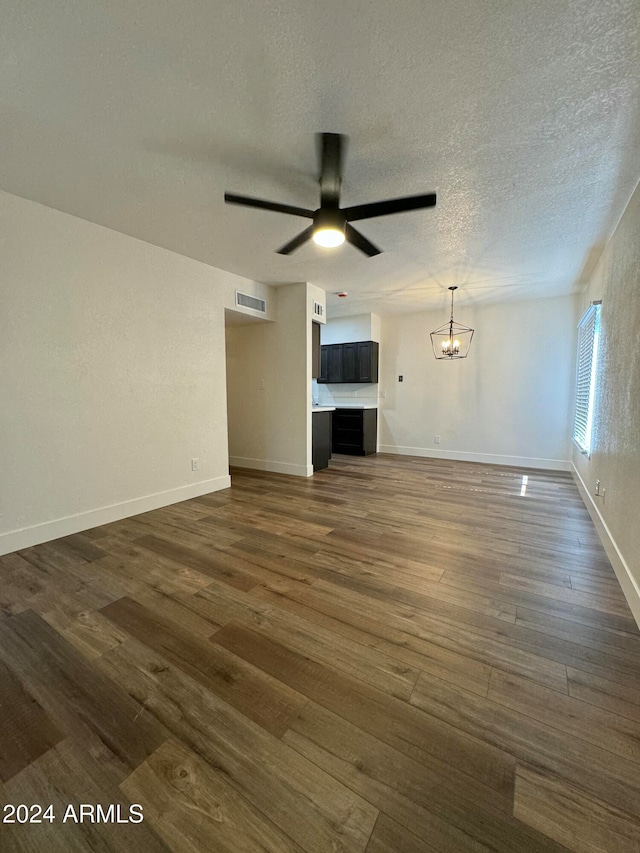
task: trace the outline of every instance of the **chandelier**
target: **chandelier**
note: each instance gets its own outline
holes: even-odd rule
[[[474,331],[470,328],[455,322],[453,315],[453,306],[454,292],[458,286],[452,286],[448,288],[451,292],[451,313],[449,321],[430,333],[435,359],[454,359],[467,357]]]

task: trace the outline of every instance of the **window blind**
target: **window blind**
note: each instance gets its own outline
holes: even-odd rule
[[[583,454],[590,454],[597,359],[601,304],[591,304],[580,321],[578,328],[578,339],[576,385],[576,399],[573,438]]]

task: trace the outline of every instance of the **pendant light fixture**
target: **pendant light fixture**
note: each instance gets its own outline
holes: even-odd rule
[[[451,292],[451,313],[449,321],[430,333],[435,358],[439,360],[446,359],[455,359],[467,357],[474,331],[470,328],[455,322],[453,315],[453,305],[454,293],[458,286],[452,286],[448,288]]]

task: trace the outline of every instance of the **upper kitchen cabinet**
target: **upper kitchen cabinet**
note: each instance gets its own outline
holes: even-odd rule
[[[342,349],[342,375],[339,381],[343,383],[353,383],[358,381],[357,357],[358,343],[346,343],[341,345]]]
[[[378,383],[378,365],[379,343],[371,341],[357,343],[356,368],[356,381],[362,383]]]
[[[323,384],[337,384],[378,383],[378,365],[379,343],[372,341],[357,342],[325,345],[321,347],[320,370],[317,382]]]
[[[327,347],[328,351],[326,382],[329,383],[338,383],[343,381],[342,376],[343,370],[342,345],[338,346],[335,345]]]
[[[321,356],[320,333],[320,325],[314,321],[312,324],[312,377],[317,379],[320,374],[320,360]]]

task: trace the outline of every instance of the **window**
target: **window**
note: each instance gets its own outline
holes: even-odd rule
[[[578,339],[576,385],[576,401],[573,439],[583,454],[589,455],[591,448],[592,428],[600,323],[601,303],[592,303],[583,316],[578,326]]]

